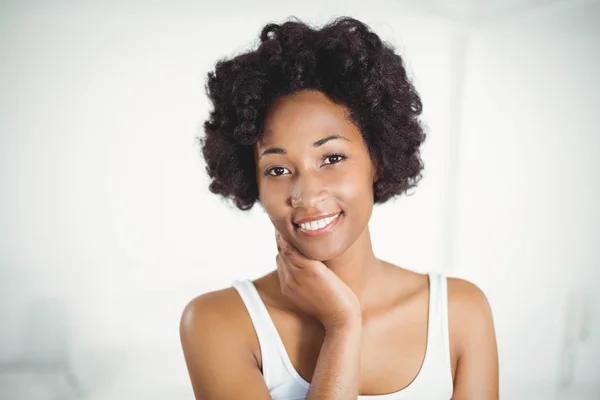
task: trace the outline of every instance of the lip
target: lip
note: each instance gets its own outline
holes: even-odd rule
[[[323,227],[316,230],[304,230],[301,226],[297,225],[296,227],[296,231],[305,236],[314,237],[320,236],[328,233],[333,230],[336,226],[342,215],[342,212],[328,216],[338,216],[327,225]],[[324,218],[325,217],[320,217],[316,219]],[[305,220],[307,222],[312,221],[310,220]],[[315,220],[314,217],[312,220]]]

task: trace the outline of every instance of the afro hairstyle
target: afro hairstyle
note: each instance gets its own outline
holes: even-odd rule
[[[249,210],[259,198],[254,155],[254,147],[261,135],[262,124],[270,104],[279,97],[307,89],[320,91],[333,101],[347,109],[349,118],[359,129],[378,170],[378,179],[373,183],[374,203],[382,203],[395,196],[406,192],[420,181],[423,165],[420,155],[420,147],[426,135],[418,117],[422,111],[421,99],[407,75],[403,59],[363,22],[349,17],[342,17],[331,21],[318,30],[297,19],[289,20],[281,24],[269,23],[261,31],[259,44],[256,49],[217,62],[214,70],[208,73],[206,92],[213,108],[203,126],[205,136],[199,140],[210,180],[209,190],[231,200],[241,210]]]

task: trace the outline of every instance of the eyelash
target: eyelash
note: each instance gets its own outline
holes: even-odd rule
[[[346,159],[348,157],[340,153],[332,153],[324,156],[323,159],[326,160],[333,157],[339,157],[339,160],[336,162],[331,162],[323,165],[332,165],[337,164]],[[265,171],[265,175],[270,176],[275,176],[273,177],[282,176],[280,175],[275,175],[271,174],[273,170],[281,168],[286,169],[285,167],[273,167],[271,168],[270,168]]]

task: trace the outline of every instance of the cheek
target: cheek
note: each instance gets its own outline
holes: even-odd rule
[[[271,184],[259,184],[259,200],[263,208],[271,221],[276,228],[280,229],[284,227],[286,223],[285,216],[285,188],[280,184],[275,185]]]
[[[368,169],[364,168],[351,168],[342,175],[338,176],[333,180],[332,184],[335,189],[336,195],[345,203],[352,204],[363,203],[366,201],[372,201],[372,193],[373,189],[372,184],[372,179]]]

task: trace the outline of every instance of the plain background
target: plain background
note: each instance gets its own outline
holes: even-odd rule
[[[83,397],[90,399],[192,399],[192,392],[179,345],[178,324],[185,303],[203,292],[229,286],[233,279],[256,278],[275,268],[273,229],[260,206],[243,213],[210,193],[197,139],[209,109],[204,90],[205,75],[219,58],[228,57],[256,45],[261,26],[296,16],[319,26],[335,16],[350,15],[367,23],[404,57],[423,102],[428,136],[423,149],[424,177],[413,194],[376,207],[370,226],[377,256],[416,271],[436,271],[471,280],[483,289],[492,305],[499,345],[502,399],[600,399],[600,178],[600,27],[599,1],[338,1],[138,2],[0,1],[0,399],[27,400]]]

